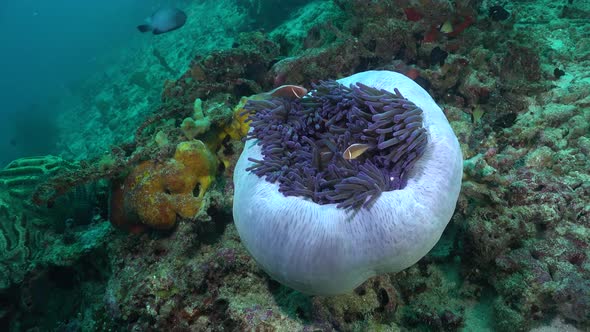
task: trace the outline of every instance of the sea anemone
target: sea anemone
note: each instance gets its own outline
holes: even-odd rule
[[[379,274],[403,270],[421,259],[437,242],[453,213],[461,185],[462,158],[458,142],[445,116],[426,91],[410,79],[400,74],[386,71],[371,71],[357,74],[337,81],[325,81],[315,85],[310,93],[302,97],[278,97],[250,102],[246,105],[251,127],[245,147],[236,166],[234,176],[235,191],[233,213],[237,229],[245,246],[266,272],[280,282],[305,293],[330,295],[348,292],[370,277]]]

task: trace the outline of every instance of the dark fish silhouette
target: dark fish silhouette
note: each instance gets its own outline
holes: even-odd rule
[[[185,24],[187,17],[185,13],[181,10],[174,8],[162,8],[154,13],[147,19],[147,23],[137,26],[137,29],[142,32],[146,32],[150,31],[155,35],[164,33],[175,30],[181,27]]]

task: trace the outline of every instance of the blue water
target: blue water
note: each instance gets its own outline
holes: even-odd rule
[[[94,73],[102,70],[127,49],[144,45],[150,42],[152,36],[139,34],[136,27],[157,8],[164,5],[183,5],[182,1],[132,0],[110,0],[96,1],[62,0],[51,1],[41,0],[2,0],[0,7],[0,39],[1,43],[0,62],[0,99],[2,103],[0,110],[0,168],[10,161],[23,156],[47,154],[56,152],[55,144],[58,133],[56,118],[63,109],[56,105],[75,94],[77,86]]]

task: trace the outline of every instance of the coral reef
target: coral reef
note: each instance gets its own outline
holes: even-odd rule
[[[515,125],[500,132],[497,140],[512,143],[499,151],[492,147],[487,154],[474,156],[473,168],[466,168],[469,179],[465,195],[478,203],[475,208],[463,212],[466,219],[466,250],[471,250],[476,263],[484,262],[481,269],[483,274],[493,271],[493,276],[487,279],[501,296],[496,308],[498,328],[508,330],[514,326],[529,327],[528,322],[543,317],[548,313],[557,313],[572,321],[587,324],[589,315],[590,286],[587,282],[590,271],[587,267],[588,245],[585,239],[588,232],[588,175],[578,171],[589,167],[587,159],[578,157],[582,146],[578,143],[585,140],[590,113],[588,109],[582,110],[563,105],[549,103],[544,110],[539,110],[531,103],[528,112],[518,116]],[[556,131],[561,133],[570,132],[569,136],[543,141],[542,137]],[[534,137],[539,137],[542,145],[534,148],[527,144]],[[487,191],[477,190],[483,183]],[[567,131],[558,131],[566,125]],[[498,187],[489,186],[496,183],[502,185]],[[563,90],[560,97],[568,94]],[[475,190],[478,194],[468,195]]]
[[[14,284],[20,284],[28,271],[32,269],[31,262],[41,257],[40,249],[48,237],[44,236],[40,227],[34,225],[41,216],[29,199],[31,194],[39,184],[57,174],[58,170],[69,165],[66,161],[54,156],[41,156],[16,159],[0,171],[0,254],[0,291],[5,290]]]
[[[501,3],[489,1],[386,1],[334,0],[292,4],[293,16],[283,22],[267,16],[264,30],[240,34],[270,10],[270,1],[216,1],[190,2],[188,27],[151,43],[149,47],[128,53],[118,65],[72,88],[73,98],[59,121],[61,127],[80,130],[62,130],[59,147],[63,156],[81,160],[43,171],[56,176],[38,186],[34,202],[54,206],[50,211],[26,202],[25,197],[39,182],[16,184],[9,190],[1,185],[11,181],[13,175],[0,177],[0,245],[3,249],[0,327],[4,330],[183,330],[422,331],[437,330],[522,331],[552,328],[590,329],[589,208],[590,101],[589,90],[590,44],[587,39],[589,2],[518,1]],[[240,243],[229,213],[233,200],[232,172],[248,128],[243,119],[244,97],[285,84],[303,84],[338,78],[369,69],[400,71],[427,89],[444,111],[458,137],[465,160],[463,186],[455,214],[437,246],[416,265],[404,271],[370,279],[352,293],[337,297],[309,297],[280,285],[262,271]],[[194,140],[201,140],[217,161],[213,182],[200,198],[200,209],[168,232],[144,232],[137,236],[114,231],[104,219],[108,187],[104,180],[122,180],[142,162],[157,168],[172,162],[177,145]],[[67,222],[63,200],[71,199],[70,206],[88,200],[83,212]],[[195,99],[202,100],[201,112],[195,118]],[[97,201],[103,211],[88,213]],[[82,184],[95,182],[94,188]]]
[[[194,58],[188,71],[175,81],[166,81],[162,98],[166,100],[174,100],[190,106],[196,98],[207,99],[219,93],[229,93],[235,98],[262,92],[264,87],[269,86],[269,79],[266,74],[272,60],[278,56],[278,46],[261,33],[241,33],[232,49],[213,52],[205,56],[199,55]]]
[[[0,249],[1,255],[0,259],[1,263],[0,270],[0,289],[6,289],[13,283],[17,283],[21,282],[26,271],[23,267],[30,258],[31,252],[29,248],[32,243],[28,243],[29,231],[26,227],[26,220],[23,215],[10,218],[5,204],[2,207],[0,236]]]
[[[36,187],[66,169],[70,168],[73,164],[54,156],[44,156],[18,159],[12,162],[4,169],[0,171],[0,303],[3,309],[0,313],[0,329],[8,331],[15,331],[33,329],[49,330],[56,328],[56,322],[65,321],[76,314],[76,305],[65,305],[62,299],[68,298],[91,302],[92,296],[83,292],[91,287],[99,294],[104,285],[90,272],[92,268],[98,269],[96,256],[102,256],[97,253],[111,234],[110,224],[101,216],[101,212],[106,212],[106,205],[101,204],[100,193],[100,185],[76,188],[58,200],[56,208],[51,210],[35,205],[30,199]],[[101,279],[105,278],[101,271]]]
[[[146,118],[157,112],[162,90],[166,80],[175,79],[190,66],[192,59],[196,56],[204,56],[214,51],[230,49],[237,40],[239,33],[245,31],[249,23],[248,13],[235,0],[223,0],[187,1],[177,3],[188,15],[186,25],[172,34],[164,34],[154,38],[132,39],[128,48],[114,48],[112,56],[105,59],[97,59],[89,72],[93,74],[86,79],[74,82],[67,87],[72,93],[64,98],[60,98],[60,102],[56,109],[61,109],[57,123],[59,131],[57,142],[60,153],[69,159],[82,160],[94,159],[109,150],[109,146],[133,141],[132,133]]]
[[[59,157],[48,155],[50,156],[30,157],[20,158],[9,163],[4,169],[0,170],[0,187],[8,193],[11,197],[23,199],[29,198],[31,192],[36,189],[37,185],[55,175],[60,170],[71,165],[67,162]]]
[[[378,278],[366,284],[354,294],[331,298],[311,298],[284,287],[268,279],[259,269],[254,261],[239,243],[237,233],[231,222],[231,216],[222,212],[232,203],[228,200],[218,200],[208,208],[215,213],[216,221],[197,224],[180,223],[174,235],[164,238],[119,239],[111,245],[112,255],[119,258],[113,262],[113,277],[109,283],[104,301],[114,324],[124,329],[144,329],[151,327],[158,329],[167,329],[173,324],[177,329],[216,330],[249,330],[254,329],[277,330],[327,330],[354,326],[370,328],[376,326],[392,324],[390,316],[396,309],[397,295],[389,278]],[[372,314],[378,316],[380,323],[363,323],[364,316]],[[139,243],[144,247],[141,251],[136,250]],[[224,228],[223,234],[215,230]],[[209,239],[213,234],[215,241]],[[187,249],[193,253],[188,256]]]

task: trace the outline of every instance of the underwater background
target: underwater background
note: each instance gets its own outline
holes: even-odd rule
[[[590,0],[543,1],[433,0],[372,1],[368,0],[213,0],[29,1],[5,0],[0,5],[0,97],[0,331],[590,331]],[[404,73],[427,90],[443,110],[459,140],[464,160],[463,184],[456,210],[440,241],[429,254],[405,271],[373,277],[349,294],[334,296],[309,296],[272,281],[242,246],[232,219],[233,190],[232,173],[248,128],[242,115],[245,101],[283,84],[305,85],[375,69]],[[186,12],[187,23],[163,34],[140,33],[135,27],[166,5]],[[183,142],[201,141],[193,160],[179,152]],[[182,183],[171,200],[166,186]],[[143,221],[129,221],[128,211]]]

